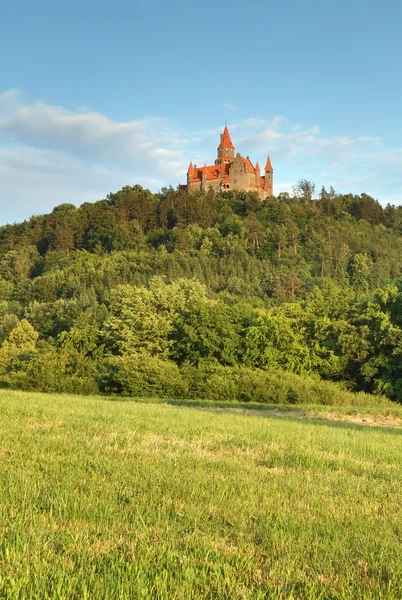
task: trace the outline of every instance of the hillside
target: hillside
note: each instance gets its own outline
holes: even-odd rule
[[[28,222],[0,227],[0,380],[3,387],[88,393],[151,394],[172,397],[218,397],[266,401],[300,402],[301,389],[328,390],[329,381],[340,383],[333,394],[347,394],[346,389],[381,394],[398,401],[402,396],[402,318],[402,210],[391,206],[383,207],[369,196],[340,195],[323,189],[318,199],[285,195],[260,201],[253,193],[195,194],[166,189],[157,195],[134,185],[93,204],[57,206],[50,215],[33,216]],[[315,392],[325,401],[325,392]]]

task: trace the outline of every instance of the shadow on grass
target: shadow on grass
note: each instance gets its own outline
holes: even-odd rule
[[[108,396],[102,400],[117,402],[131,402],[139,404],[156,404],[179,408],[188,408],[219,413],[227,413],[271,419],[291,421],[297,423],[308,423],[327,427],[361,431],[378,431],[395,435],[402,435],[402,430],[395,427],[373,423],[367,424],[344,421],[325,417],[325,413],[345,415],[353,415],[394,416],[402,418],[402,408],[398,407],[391,410],[372,407],[352,407],[323,405],[279,404],[266,404],[234,401],[230,402],[224,402],[203,400],[165,399],[149,397],[130,397]]]

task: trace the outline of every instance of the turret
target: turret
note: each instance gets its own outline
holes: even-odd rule
[[[260,169],[259,164],[257,161],[255,168],[255,184],[258,190],[260,189],[260,179],[261,175],[260,174]]]
[[[269,196],[273,195],[273,169],[270,158],[268,155],[267,161],[265,167],[265,181],[264,190]]]
[[[195,171],[191,160],[190,162],[187,173],[187,185],[189,185],[192,181],[194,177]]]
[[[215,162],[216,165],[224,163],[229,163],[233,161],[234,157],[234,152],[235,148],[232,143],[228,128],[225,126],[223,134],[221,134],[220,139],[220,144],[218,147],[218,157]]]

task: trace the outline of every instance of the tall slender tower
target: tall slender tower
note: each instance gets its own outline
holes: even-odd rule
[[[224,131],[220,138],[220,144],[218,147],[218,157],[215,161],[216,165],[220,164],[231,163],[234,159],[234,152],[235,148],[232,142],[227,126],[225,125]]]
[[[187,185],[192,182],[194,175],[195,171],[191,160],[190,162],[187,174]]]
[[[265,181],[264,190],[269,196],[273,195],[273,169],[270,158],[268,155],[267,161],[265,167]]]
[[[255,168],[255,184],[258,190],[260,189],[260,167],[258,162],[257,161]]]

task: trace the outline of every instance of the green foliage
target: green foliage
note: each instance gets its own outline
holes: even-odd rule
[[[46,348],[40,353],[34,355],[27,366],[23,382],[18,382],[13,378],[9,378],[9,383],[10,387],[28,390],[46,392],[46,393],[55,392],[73,393],[86,395],[99,393],[99,388],[96,381],[97,373],[96,364],[88,361],[84,364],[76,364],[67,353],[57,352],[50,348]]]
[[[4,340],[0,348],[0,379],[3,385],[8,385],[12,384],[16,387],[20,387],[21,389],[25,389],[25,380],[31,363],[37,353],[36,344],[38,338],[38,334],[27,320],[23,318],[10,332],[7,339]]]
[[[353,390],[385,394],[395,400],[402,401],[402,375],[400,371],[402,324],[399,318],[402,271],[402,209],[390,206],[384,208],[367,194],[344,196],[323,188],[316,200],[314,183],[302,179],[295,187],[293,196],[286,194],[261,201],[253,193],[193,194],[168,188],[155,195],[139,186],[128,186],[94,204],[86,203],[78,208],[66,203],[56,207],[51,214],[31,218],[28,222],[0,227],[0,339],[4,380],[10,385],[71,390],[69,381],[82,382],[82,390],[96,390],[95,378],[110,360],[134,356],[154,358],[182,368],[207,364],[224,367],[259,369],[271,374],[280,371],[345,383]],[[28,320],[39,337],[34,348],[20,352],[8,339],[15,327]],[[214,396],[233,394],[233,381],[225,381],[227,374],[215,372],[206,389]],[[50,381],[46,384],[45,363],[49,362]],[[258,386],[259,371],[253,384],[249,371],[249,387]]]
[[[14,287],[12,282],[5,279],[0,278],[0,302],[9,301],[12,297]]]
[[[348,406],[368,407],[373,406],[389,406],[388,402],[384,396],[373,396],[363,393],[356,394],[349,391],[338,384],[279,370],[268,372],[258,369],[240,366],[226,367],[209,363],[202,363],[196,368],[187,366],[181,370],[187,383],[187,398],[200,398],[216,401],[227,401],[252,402],[284,405],[289,404],[303,404],[307,402],[317,405]]]
[[[366,343],[366,354],[360,366],[360,373],[366,382],[368,391],[385,394],[395,400],[402,401],[402,317],[402,291],[395,286],[389,286],[377,292],[372,301],[367,304],[366,309],[359,319],[361,326],[365,333]]]
[[[328,339],[332,324],[329,318],[325,316],[320,316],[296,304],[291,305],[284,305],[278,309],[261,315],[258,319],[258,324],[248,330],[246,341],[247,351],[247,362],[251,365],[262,368],[274,370],[279,368],[301,374],[309,374],[330,375],[338,371],[338,361],[333,351],[329,348]]]
[[[108,394],[117,394],[127,396],[151,396],[163,398],[177,398],[185,396],[185,384],[178,367],[175,363],[145,354],[132,354],[121,357],[109,357],[104,364],[104,369],[98,378],[100,390]]]
[[[39,258],[39,254],[35,246],[22,246],[8,251],[0,258],[0,276],[9,282],[18,283],[22,282],[28,279],[32,273],[35,265]]]
[[[196,365],[203,360],[215,361],[224,365],[237,363],[240,342],[232,310],[221,302],[203,301],[194,302],[187,308],[180,311],[175,321],[173,330],[170,338],[172,342],[171,357],[180,364],[188,363]]]
[[[0,319],[0,344],[2,344],[8,337],[13,329],[18,325],[20,321],[17,316],[13,314],[5,313]]]
[[[109,307],[110,314],[104,325],[104,335],[107,346],[113,354],[129,354],[139,352],[145,352],[152,356],[167,358],[171,346],[170,335],[174,327],[174,323],[179,311],[184,310],[193,303],[205,298],[205,288],[194,280],[178,280],[169,285],[164,282],[161,277],[153,277],[148,287],[119,286],[112,292]]]
[[[44,302],[40,303],[36,301],[29,304],[25,314],[38,332],[46,339],[51,338],[55,339],[61,332],[69,330],[81,313],[82,309],[77,300],[71,300],[62,299],[52,302]]]

